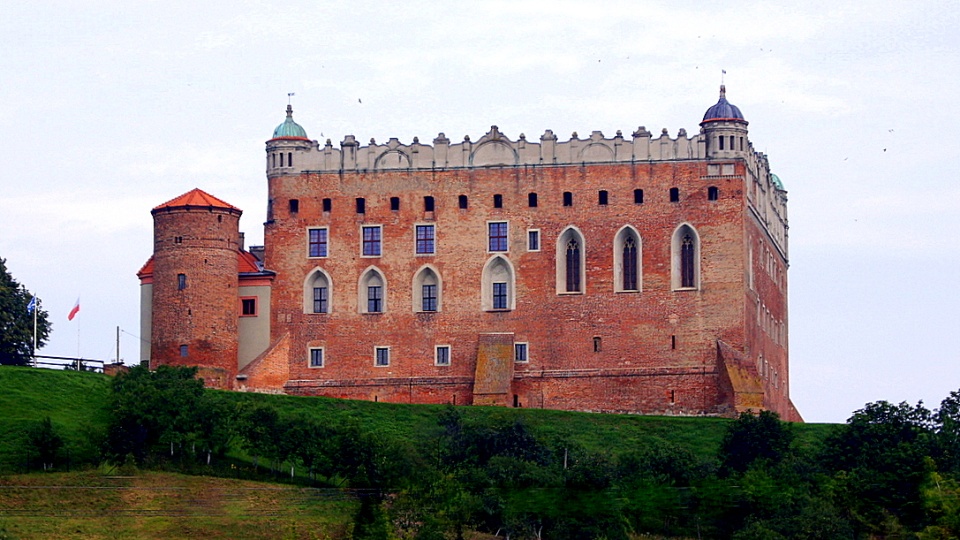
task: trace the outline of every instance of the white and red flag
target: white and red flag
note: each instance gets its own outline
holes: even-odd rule
[[[68,321],[72,321],[77,314],[80,310],[80,305],[79,296],[75,304],[68,314]]]

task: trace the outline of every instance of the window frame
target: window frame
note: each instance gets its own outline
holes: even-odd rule
[[[307,258],[314,259],[327,258],[329,255],[329,227],[308,227],[306,237],[308,246],[307,253]],[[323,237],[314,242],[313,236],[315,231],[318,235]],[[314,249],[315,245],[317,249],[314,255]]]
[[[377,258],[382,256],[383,250],[383,229],[382,225],[361,225],[361,229],[360,233],[361,239],[361,250],[360,255],[364,258]],[[376,231],[376,239],[367,239],[367,231]],[[374,251],[372,247],[376,247],[376,253],[368,253],[368,245],[371,246],[370,252]]]
[[[418,223],[414,225],[415,249],[414,251],[416,256],[431,256],[436,255],[436,225],[428,223]],[[420,237],[421,229],[430,231],[430,235],[429,239]],[[429,251],[421,251],[421,241],[425,242],[429,241]]]
[[[374,346],[374,367],[381,368],[390,366],[390,346]],[[383,353],[383,362],[381,362],[381,353]]]
[[[527,229],[527,252],[540,252],[542,244],[541,229]],[[536,245],[532,246],[531,238],[536,237]]]
[[[497,220],[493,221],[487,221],[487,253],[505,253],[509,252],[509,221],[501,220]],[[503,227],[502,235],[498,234],[494,236],[494,227],[502,225]],[[494,240],[497,239],[497,245],[494,247]],[[502,242],[502,249],[495,249],[495,247],[500,247]]]
[[[257,296],[239,296],[240,306],[240,317],[256,317],[259,315],[258,310],[259,304]],[[246,308],[248,302],[252,302],[252,309],[250,313],[248,313]]]
[[[308,347],[307,363],[307,367],[311,369],[321,369],[326,367],[326,362],[325,347],[321,346],[319,347]],[[314,353],[319,352],[319,363],[316,363]]]
[[[502,311],[509,310],[509,282],[498,281],[491,283],[492,289],[491,295],[493,311]]]
[[[434,365],[440,367],[447,367],[451,366],[452,362],[452,347],[446,343],[442,345],[435,345],[435,352]],[[446,362],[444,363],[441,362],[441,349],[445,350]]]
[[[530,363],[529,342],[514,342],[514,363]],[[521,348],[523,352],[521,356]]]

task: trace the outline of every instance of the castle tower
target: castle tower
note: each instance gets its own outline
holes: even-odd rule
[[[700,125],[706,140],[706,154],[708,159],[727,159],[747,156],[749,152],[749,143],[747,137],[747,122],[738,108],[727,101],[725,93],[725,85],[721,85],[719,101],[707,110]]]
[[[238,277],[239,221],[241,210],[198,189],[195,189],[153,209],[154,225],[154,252],[152,262],[152,326],[150,364],[151,370],[162,364],[197,366],[208,387],[231,388],[236,377],[238,362]]]
[[[303,128],[292,119],[292,106],[288,104],[286,111],[286,119],[274,131],[271,139],[267,141],[266,146],[267,157],[266,168],[268,177],[282,174],[295,172],[302,167],[302,153],[310,150],[312,143]]]

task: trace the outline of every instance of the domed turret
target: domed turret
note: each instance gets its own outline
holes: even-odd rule
[[[292,115],[292,105],[288,104],[286,111],[286,117],[283,123],[282,123],[276,127],[273,133],[272,139],[286,138],[304,139],[308,139],[306,132],[302,127],[293,120]]]
[[[747,139],[747,123],[739,108],[727,101],[726,96],[725,85],[721,85],[719,101],[707,110],[700,125],[706,146],[706,153],[708,158],[723,159],[742,157],[749,151],[749,143]]]

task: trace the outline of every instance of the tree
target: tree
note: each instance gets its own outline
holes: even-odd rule
[[[789,453],[794,434],[789,425],[781,421],[776,413],[762,410],[758,416],[748,412],[742,413],[737,420],[730,424],[722,442],[720,452],[722,467],[725,472],[743,473],[755,462],[760,461],[769,464],[779,463]]]
[[[27,446],[32,462],[39,463],[45,471],[52,469],[59,456],[60,451],[64,444],[62,437],[58,434],[52,424],[50,417],[48,416],[30,428],[27,433]]]
[[[11,365],[28,365],[33,352],[34,328],[34,314],[27,309],[34,296],[19,284],[7,270],[5,259],[0,258],[0,364]],[[51,327],[44,310],[38,309],[36,320],[37,347],[46,343]]]

